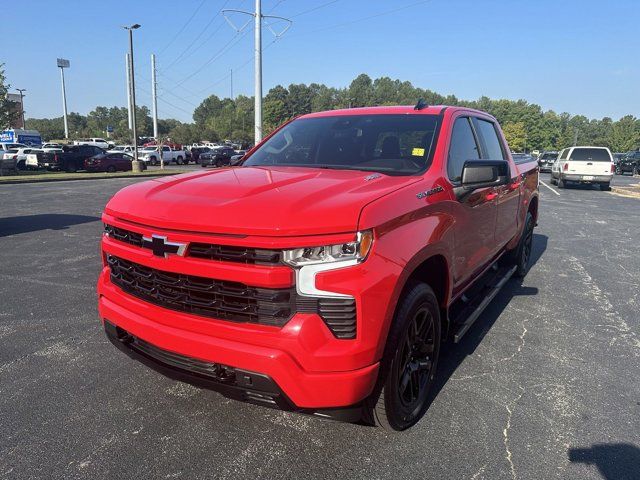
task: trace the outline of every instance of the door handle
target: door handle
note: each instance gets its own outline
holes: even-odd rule
[[[487,201],[491,201],[497,198],[498,197],[498,193],[494,191],[495,192],[491,192],[486,195],[485,198]]]

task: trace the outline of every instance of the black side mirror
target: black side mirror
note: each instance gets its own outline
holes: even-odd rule
[[[465,162],[462,173],[461,183],[464,188],[468,190],[472,190],[489,187],[493,187],[507,184],[509,180],[509,165],[507,161],[501,160],[497,161],[489,160],[482,160],[480,161],[469,161]]]
[[[460,198],[478,189],[499,186],[508,184],[510,179],[510,169],[508,161],[504,160],[474,160],[465,162],[462,172],[461,185],[456,188],[456,195]]]

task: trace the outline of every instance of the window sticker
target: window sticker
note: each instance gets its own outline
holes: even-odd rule
[[[412,156],[424,156],[425,152],[425,149],[423,148],[413,148],[412,152]]]

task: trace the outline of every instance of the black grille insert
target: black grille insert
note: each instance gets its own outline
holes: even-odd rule
[[[248,247],[223,245],[202,243],[190,243],[186,255],[192,257],[213,260],[240,263],[262,265],[281,265],[281,251],[277,250],[261,249]],[[146,248],[150,248],[150,244],[143,243],[142,234],[105,224],[104,230],[107,235],[113,239],[139,247]]]
[[[107,255],[107,262],[111,271],[111,281],[126,292],[151,303],[169,309],[224,320],[255,323],[274,326],[283,326],[291,317],[295,311],[295,303],[296,297],[295,288],[281,289],[271,289],[248,286],[240,283],[217,280],[208,278],[174,273],[155,269],[116,257],[112,255]]]

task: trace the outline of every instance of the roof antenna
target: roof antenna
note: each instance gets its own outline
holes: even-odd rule
[[[414,110],[421,110],[427,107],[429,107],[428,106],[424,100],[425,99],[420,98],[414,107]]]

